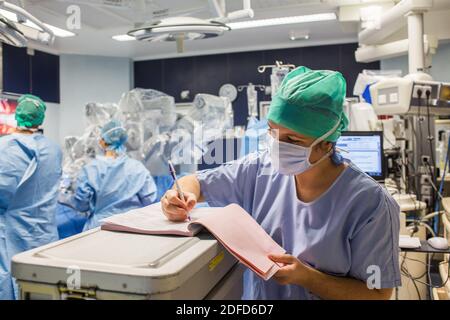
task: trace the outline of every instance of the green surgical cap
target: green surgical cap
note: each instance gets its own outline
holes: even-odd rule
[[[317,138],[321,137],[336,126],[338,121],[342,124],[338,126],[335,132],[324,140],[334,142],[340,137],[342,131],[346,130],[348,125],[348,121],[343,109],[346,92],[346,82],[341,73],[335,71],[323,70],[311,70],[305,67],[299,67],[288,74],[283,81],[274,98],[269,109],[268,120],[282,126],[306,136]]]
[[[40,98],[33,95],[26,94],[20,97],[18,101],[18,105],[16,109],[15,118],[19,127],[36,127],[42,125],[45,116],[46,106],[44,102]]]

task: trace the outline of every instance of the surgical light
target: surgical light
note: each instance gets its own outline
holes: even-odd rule
[[[190,17],[178,17],[174,18],[169,18],[141,27],[135,29],[128,32],[128,35],[142,41],[158,42],[161,41],[176,41],[180,38],[187,40],[194,40],[215,37],[221,35],[230,29],[228,26],[220,22],[203,20]]]

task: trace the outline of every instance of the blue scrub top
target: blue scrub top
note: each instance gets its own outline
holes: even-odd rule
[[[58,194],[58,187],[62,172],[61,164],[62,160],[62,154],[60,148],[54,143],[41,134],[33,134],[29,135],[16,133],[0,138],[0,300],[17,298],[17,290],[11,276],[11,260],[14,255],[49,243],[58,240],[58,236],[55,218],[56,205]]]
[[[113,215],[149,205],[156,201],[157,191],[154,181],[149,172],[142,163],[124,155],[117,158],[98,157],[85,166],[80,173],[77,182],[77,186],[73,200],[72,206],[79,211],[88,213],[89,217],[84,227],[84,231],[100,226],[100,220]]]
[[[400,209],[398,205],[385,189],[350,162],[346,168],[327,191],[311,203],[305,203],[297,198],[295,177],[278,174],[271,164],[270,157],[267,151],[260,154],[253,153],[241,159],[223,165],[217,168],[198,172],[197,176],[200,182],[202,192],[209,205],[221,207],[233,203],[237,203],[249,212],[252,216],[277,243],[301,261],[320,271],[331,275],[354,278],[363,281],[373,279],[374,272],[373,265],[380,271],[380,288],[393,288],[402,284],[399,268],[399,219]],[[243,299],[314,299],[318,298],[302,287],[295,285],[281,286],[274,280],[264,281],[248,269],[244,275],[244,288]]]

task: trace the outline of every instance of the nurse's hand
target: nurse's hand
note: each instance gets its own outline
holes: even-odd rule
[[[283,285],[293,284],[298,285],[302,285],[303,282],[309,269],[299,260],[295,257],[287,254],[281,255],[269,255],[269,259],[283,266],[281,268],[273,277],[277,282]]]
[[[179,222],[185,221],[188,217],[189,212],[194,208],[197,203],[196,196],[192,193],[188,192],[184,192],[184,202],[179,197],[177,191],[173,190],[168,190],[161,200],[162,209],[165,215],[170,221]]]

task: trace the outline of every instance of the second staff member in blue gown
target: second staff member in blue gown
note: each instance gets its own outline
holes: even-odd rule
[[[97,158],[83,168],[77,180],[77,186],[73,200],[73,206],[79,211],[88,213],[88,220],[83,230],[87,230],[100,226],[100,220],[113,215],[149,205],[156,200],[157,192],[156,186],[149,172],[140,161],[129,158],[125,153],[125,144],[127,140],[127,135],[126,131],[118,120],[113,120],[102,128],[100,144],[105,151],[105,155]]]

